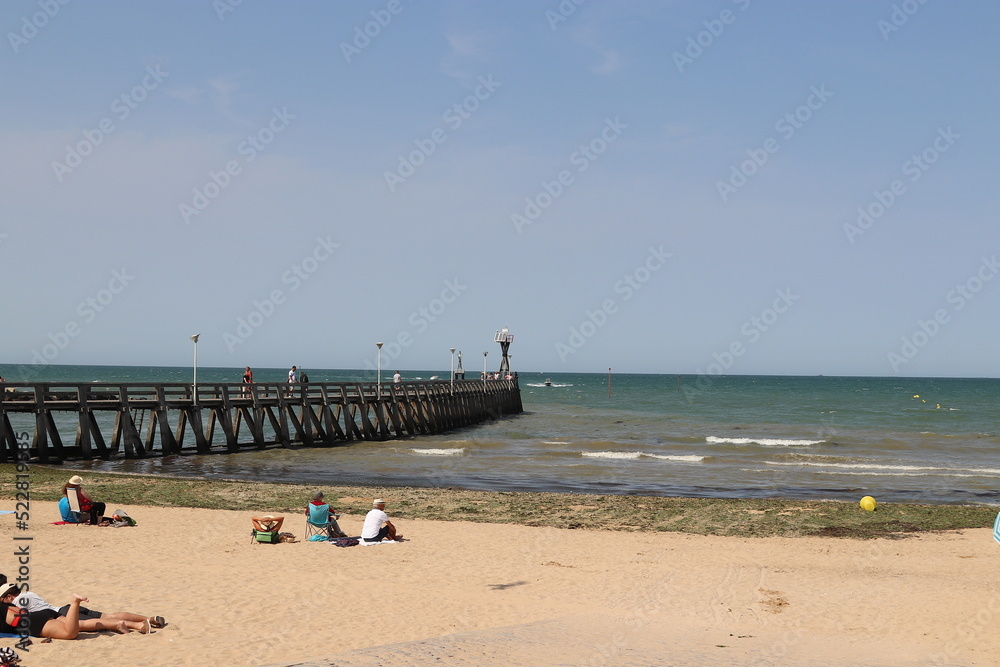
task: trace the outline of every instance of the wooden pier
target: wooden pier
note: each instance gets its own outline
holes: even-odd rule
[[[264,449],[268,447],[335,446],[357,440],[381,440],[435,434],[522,412],[518,380],[463,380],[390,383],[310,383],[198,384],[194,394],[192,384],[104,383],[65,384],[53,383],[4,383],[0,398],[0,462],[17,461],[20,449],[28,444],[30,458],[45,463],[74,459],[141,458],[182,454],[203,454]]]

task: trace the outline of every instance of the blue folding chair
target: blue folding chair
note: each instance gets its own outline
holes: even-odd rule
[[[331,525],[329,504],[316,505],[314,504],[308,504],[309,513],[306,518],[306,540],[313,541],[320,541],[328,539],[329,535],[329,530]]]

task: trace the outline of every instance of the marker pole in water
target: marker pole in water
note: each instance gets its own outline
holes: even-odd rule
[[[611,398],[611,372],[612,370],[609,366],[608,373],[608,381],[607,385],[608,391],[608,398]]]

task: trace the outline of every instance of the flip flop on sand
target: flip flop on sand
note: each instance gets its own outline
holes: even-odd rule
[[[158,615],[150,618],[149,620],[151,627],[156,628],[162,628],[166,626],[166,622],[163,616]]]

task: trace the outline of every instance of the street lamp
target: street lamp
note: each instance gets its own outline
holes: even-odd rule
[[[452,394],[454,393],[455,365],[454,366],[455,357],[454,356],[456,348],[452,347],[448,349],[450,349],[451,355],[451,363],[450,386],[450,390]]]
[[[193,405],[197,406],[197,344],[201,333],[190,336],[190,339],[194,344],[193,373],[193,389],[192,393]]]
[[[384,342],[377,342],[376,345],[378,349],[377,356],[378,356],[377,363],[377,386],[379,399],[380,401],[381,393],[380,385],[381,379],[381,356],[380,352]]]
[[[487,358],[488,352],[484,350],[484,369],[483,374],[484,388],[485,386],[487,374]]]

